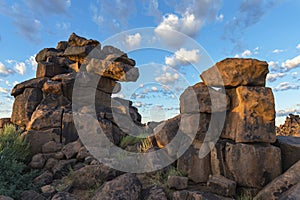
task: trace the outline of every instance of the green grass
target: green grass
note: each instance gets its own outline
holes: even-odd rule
[[[0,132],[0,190],[0,194],[3,195],[9,196],[13,198],[19,198],[20,194],[25,190],[37,190],[36,186],[33,185],[32,181],[35,177],[39,175],[39,171],[29,169],[26,164],[28,161],[30,153],[29,145],[26,141],[21,135],[22,131],[16,129],[15,125],[6,125]]]

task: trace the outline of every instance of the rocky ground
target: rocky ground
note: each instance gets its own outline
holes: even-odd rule
[[[35,78],[16,85],[11,92],[15,99],[11,118],[0,119],[0,128],[10,122],[24,131],[22,135],[30,144],[31,159],[28,166],[33,169],[39,169],[41,174],[32,181],[39,188],[38,192],[29,190],[23,192],[20,199],[49,199],[53,200],[92,199],[113,199],[144,200],[171,199],[177,200],[204,199],[295,199],[300,195],[300,138],[289,136],[276,136],[275,123],[275,108],[272,90],[264,86],[268,68],[268,63],[253,59],[225,59],[201,74],[202,82],[188,87],[180,97],[180,115],[160,123],[150,123],[146,125],[141,123],[141,116],[129,100],[112,98],[112,94],[120,91],[120,81],[136,81],[139,76],[139,72],[134,60],[117,48],[110,46],[101,47],[100,42],[80,37],[73,33],[67,41],[59,42],[56,48],[45,48],[37,54],[38,69]],[[89,150],[91,146],[84,145],[89,132],[80,137],[74,123],[75,115],[87,121],[80,129],[85,130],[100,127],[111,143],[130,152],[149,153],[165,148],[166,158],[178,157],[173,163],[163,169],[149,173],[127,173],[109,167],[104,163],[100,163]],[[128,134],[141,133],[152,133],[153,135],[140,140]],[[192,143],[181,156],[181,148],[188,140]],[[147,165],[156,165],[157,160],[148,160]],[[182,140],[176,140],[176,134],[182,135]],[[0,200],[12,199],[10,197],[0,196]],[[290,115],[288,124],[295,124]],[[218,91],[212,88],[223,86]],[[91,106],[91,100],[96,104]]]

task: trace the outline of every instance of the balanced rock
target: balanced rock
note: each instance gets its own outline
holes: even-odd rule
[[[37,88],[42,89],[44,83],[49,79],[44,77],[42,78],[35,78],[25,81],[14,86],[14,88],[12,90],[11,95],[15,97],[22,94],[26,88]]]
[[[267,62],[260,61],[255,59],[228,58],[217,63],[211,68],[205,71],[201,74],[201,78],[205,84],[205,85],[210,86],[223,87],[228,88],[242,86],[265,86],[266,76],[269,71]]]

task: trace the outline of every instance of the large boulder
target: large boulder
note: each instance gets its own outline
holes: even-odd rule
[[[63,51],[55,49],[56,48],[45,48],[39,52],[36,56],[35,59],[37,63],[46,61],[48,57],[54,57],[61,56],[63,55]]]
[[[15,124],[20,126],[25,127],[30,120],[33,113],[41,101],[43,97],[42,92],[39,88],[25,88],[23,93],[17,96],[15,99],[13,106],[13,111],[11,117],[11,122]]]
[[[283,171],[285,171],[298,161],[300,160],[300,139],[299,137],[287,136],[278,136],[277,138],[277,142],[274,144],[277,146],[281,149],[282,161]]]
[[[228,141],[219,141],[214,148],[211,153],[211,158],[212,172],[215,176],[215,174],[222,175],[228,178],[237,182],[238,186],[246,187],[259,188],[263,187],[274,179],[281,174],[281,152],[279,148],[268,144],[253,144],[235,143]]]
[[[197,147],[197,146],[193,144],[189,148],[178,160],[177,162],[177,166],[178,170],[182,172],[183,174],[187,175],[187,177],[195,183],[203,183],[208,181],[209,176],[211,173],[210,158],[210,154],[209,154],[203,158],[199,158],[199,150],[201,147],[201,145]]]
[[[50,141],[62,142],[61,141],[61,129],[59,128],[50,128],[52,129],[45,130],[41,130],[35,131],[37,130],[31,130],[27,131],[24,133],[23,134],[29,143],[30,145],[30,151],[32,155],[43,152],[42,151],[42,146]]]
[[[70,36],[67,43],[69,47],[80,46],[85,46],[90,45],[94,47],[95,47],[101,44],[98,41],[90,39],[89,40],[85,39],[87,38],[81,37],[77,35],[73,32]]]
[[[259,142],[272,143],[276,141],[275,128],[275,114],[274,97],[271,88],[259,87],[252,87],[242,86],[235,89],[226,90],[231,99],[232,105],[231,111],[228,114],[224,132],[222,134],[221,138],[227,138],[233,140],[237,142]]]
[[[86,71],[90,73],[94,73],[104,77],[110,78],[115,80],[127,82],[131,81],[135,82],[138,78],[139,76],[139,72],[138,68],[136,68],[130,65],[120,62],[114,62],[93,58],[87,62],[87,64],[80,70]]]
[[[227,88],[235,87],[240,86],[265,86],[266,78],[267,73],[269,72],[268,67],[268,63],[254,59],[227,58],[227,59],[221,61],[217,63],[212,67],[202,73],[201,77],[205,85],[212,86],[223,86]]]
[[[181,117],[182,116],[178,115],[176,117],[169,119],[168,120],[163,122],[154,128],[154,135],[156,139],[156,141],[159,147],[162,148],[168,144],[174,137],[177,133],[179,129],[179,125]]]
[[[37,78],[48,77],[50,78],[55,76],[59,74],[67,73],[69,72],[68,68],[63,67],[55,64],[56,63],[51,62],[47,62],[41,61],[43,62],[39,62],[38,65],[36,73],[36,76]]]
[[[300,168],[300,161],[299,161],[290,168],[283,174],[279,176],[266,186],[255,196],[254,200],[267,199],[273,200],[278,199],[286,199],[281,197],[285,196],[287,193],[285,192],[291,193],[289,192],[293,193],[293,191],[298,191],[298,195],[299,193],[300,173],[299,174]],[[295,185],[296,189],[292,187]]]
[[[221,112],[225,111],[229,109],[230,101],[228,97],[225,93],[225,92],[218,91],[214,89],[209,87],[202,83],[198,83],[194,85],[189,87],[184,91],[180,97],[180,112],[183,113],[204,113]]]
[[[42,78],[36,78],[25,81],[16,85],[15,86],[12,90],[11,95],[15,97],[23,93],[26,88],[37,88],[42,89],[43,85],[48,79],[49,78],[44,77]]]
[[[140,182],[136,176],[132,174],[128,173],[123,175],[122,175],[108,182],[104,183],[102,187],[96,192],[92,199],[92,200],[96,200],[100,199],[105,200],[117,199],[128,200],[139,200],[141,196],[142,186]]]

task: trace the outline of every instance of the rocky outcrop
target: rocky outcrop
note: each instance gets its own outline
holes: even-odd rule
[[[93,40],[88,40],[73,33],[67,41],[58,42],[57,48],[46,48],[40,51],[36,56],[36,60],[38,63],[36,78],[24,82],[16,85],[10,94],[15,97],[11,119],[12,123],[26,128],[26,136],[31,144],[31,150],[33,154],[40,153],[42,145],[52,140],[66,144],[78,140],[78,134],[74,124],[73,118],[72,107],[75,103],[77,107],[89,106],[92,99],[95,103],[95,108],[98,119],[100,123],[106,120],[111,124],[112,128],[116,124],[112,116],[112,100],[111,95],[120,91],[121,87],[117,81],[136,81],[139,75],[138,69],[134,67],[135,61],[127,57],[125,53],[118,49],[111,46],[107,46],[102,48],[100,42]],[[141,117],[138,113],[137,109],[133,107],[132,102],[128,104],[127,114],[132,122],[141,123]],[[105,131],[115,144],[120,143],[120,138],[124,135],[116,125],[113,130]],[[73,90],[76,79],[76,92],[81,94],[73,97]]]
[[[288,114],[290,115],[288,116],[287,116],[285,121],[284,124],[283,124],[278,127],[276,127],[276,133],[277,135],[286,136],[295,136],[299,137],[300,135],[300,119],[299,115]]]

